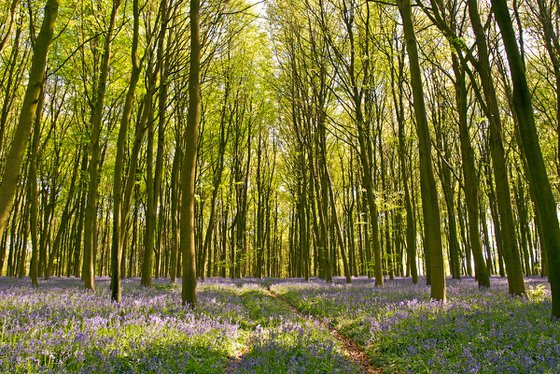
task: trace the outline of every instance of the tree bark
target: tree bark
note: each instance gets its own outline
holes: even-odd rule
[[[478,71],[481,77],[481,82],[486,102],[490,136],[490,150],[494,172],[496,187],[496,197],[501,225],[500,229],[502,236],[504,255],[508,277],[508,285],[510,294],[517,295],[524,295],[525,289],[518,246],[516,238],[508,176],[502,137],[502,126],[489,60],[487,43],[479,13],[476,0],[468,0],[467,4],[473,30],[475,34],[477,48],[479,56],[477,66]]]
[[[200,67],[201,51],[199,15],[200,11],[200,0],[191,0],[189,13],[191,33],[190,38],[191,49],[190,54],[190,66],[188,87],[189,95],[189,101],[187,117],[187,126],[185,132],[185,151],[182,172],[182,180],[183,188],[181,209],[180,236],[183,266],[182,279],[182,305],[188,304],[194,309],[197,304],[196,288],[197,284],[196,275],[195,235],[195,218],[194,214],[195,196],[195,182],[200,110]]]
[[[0,238],[5,231],[11,208],[12,208],[16,191],[20,170],[32,125],[36,116],[37,107],[41,90],[43,85],[49,47],[52,39],[58,11],[59,4],[59,0],[47,0],[45,6],[43,19],[40,31],[35,41],[34,49],[27,87],[25,93],[17,126],[6,159],[10,161],[5,167],[0,184]]]
[[[552,294],[552,314],[555,318],[560,319],[560,230],[557,213],[557,205],[554,198],[540,146],[536,127],[531,98],[531,94],[527,83],[524,64],[520,53],[507,4],[505,0],[492,0],[492,8],[501,33],[508,60],[513,87],[513,104],[517,119],[516,124],[520,135],[523,154],[528,164],[529,187],[533,190],[532,196],[534,200],[537,215],[543,226],[541,244],[546,251],[549,268],[549,278]]]
[[[431,299],[446,301],[446,287],[441,238],[440,215],[436,185],[432,167],[430,135],[426,113],[422,79],[418,56],[417,43],[412,18],[412,10],[410,0],[398,0],[399,9],[402,17],[405,42],[409,58],[412,91],[414,101],[413,105],[416,119],[416,130],[419,141],[420,165],[420,177],[422,201],[422,207],[424,222],[425,248],[430,260],[430,271]]]
[[[116,157],[114,169],[113,192],[113,214],[112,221],[113,225],[111,251],[111,300],[119,304],[121,300],[121,272],[122,252],[124,237],[124,232],[126,229],[126,217],[128,212],[123,212],[123,206],[122,201],[123,189],[122,187],[126,139],[132,111],[135,91],[140,75],[141,68],[138,64],[137,58],[137,54],[139,31],[139,7],[138,0],[134,0],[133,5],[133,34],[131,50],[131,56],[132,68],[129,85],[126,96],[120,123],[116,151]]]

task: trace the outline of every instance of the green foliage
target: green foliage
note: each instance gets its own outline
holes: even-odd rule
[[[544,302],[549,296],[550,298],[550,293],[547,289],[544,284],[539,284],[535,286],[529,286],[527,290],[527,295],[530,300],[534,302]]]

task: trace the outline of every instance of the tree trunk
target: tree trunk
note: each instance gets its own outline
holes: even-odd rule
[[[82,276],[87,289],[95,289],[95,258],[98,238],[97,225],[98,178],[100,157],[100,141],[105,94],[108,82],[109,65],[111,52],[111,47],[115,25],[117,11],[122,0],[113,0],[112,8],[107,32],[105,39],[102,62],[101,62],[98,86],[95,89],[95,99],[92,105],[92,111],[90,123],[90,152],[89,175],[87,199],[85,214],[83,272]]]
[[[484,263],[484,259],[480,239],[479,220],[479,185],[476,173],[474,154],[470,139],[470,134],[468,126],[467,111],[467,94],[465,78],[465,71],[461,66],[456,55],[452,54],[455,77],[455,96],[458,110],[459,122],[459,135],[464,183],[465,200],[467,208],[469,244],[475,259],[475,272],[479,287],[490,287],[490,281],[488,272]]]
[[[486,102],[487,112],[490,128],[490,149],[496,185],[497,202],[501,225],[500,229],[502,236],[504,255],[508,277],[509,293],[515,295],[521,295],[525,294],[525,289],[514,225],[508,176],[502,137],[502,128],[499,110],[489,60],[486,39],[479,13],[476,0],[467,0],[472,27],[475,34],[479,57],[477,66],[480,76]]]
[[[199,20],[200,0],[191,0],[189,13],[191,34],[190,39],[191,50],[190,55],[190,65],[188,86],[189,96],[189,101],[187,119],[187,126],[185,132],[185,151],[182,172],[182,180],[183,188],[181,209],[180,236],[183,266],[182,277],[182,305],[189,304],[193,309],[197,304],[196,288],[197,284],[196,275],[195,235],[195,219],[194,215],[195,195],[195,182],[200,110],[200,67],[201,49]]]
[[[20,170],[32,125],[35,119],[39,97],[43,85],[49,47],[51,42],[58,12],[59,0],[47,0],[45,6],[43,19],[40,31],[35,41],[33,54],[28,83],[25,93],[17,126],[6,159],[10,161],[5,167],[0,184],[0,237],[2,237],[7,225],[9,214],[13,204],[19,177]]]
[[[111,300],[119,304],[121,300],[122,257],[124,237],[124,233],[126,229],[126,219],[122,219],[128,214],[122,211],[122,200],[123,190],[122,186],[126,140],[136,87],[139,80],[141,68],[138,64],[137,59],[137,52],[139,32],[139,7],[138,0],[133,0],[133,7],[134,21],[133,28],[133,36],[131,50],[131,56],[132,68],[129,85],[125,99],[119,130],[116,151],[116,157],[114,169],[113,192],[113,225],[111,251]]]
[[[532,196],[534,200],[536,211],[543,226],[541,244],[546,251],[549,268],[549,278],[552,294],[552,314],[555,318],[560,319],[560,230],[557,213],[557,205],[554,198],[547,173],[539,142],[531,100],[531,95],[526,78],[524,65],[520,54],[507,3],[503,0],[492,0],[492,7],[501,33],[509,64],[510,72],[513,84],[513,104],[517,119],[516,123],[520,135],[523,154],[528,164],[529,187],[533,190]]]
[[[445,301],[446,297],[445,270],[443,260],[441,237],[440,214],[435,180],[433,172],[431,156],[431,142],[424,100],[424,95],[418,56],[416,37],[413,26],[411,5],[410,0],[399,0],[398,5],[402,17],[405,42],[409,58],[412,91],[414,100],[413,104],[416,121],[416,129],[419,142],[420,164],[420,175],[425,242],[426,251],[430,259],[430,272],[431,294],[432,299]]]
[[[44,102],[44,89],[42,89],[39,97],[39,101],[37,107],[37,112],[34,121],[34,125],[31,149],[30,153],[29,166],[28,191],[28,198],[31,211],[29,216],[31,233],[32,248],[32,252],[30,273],[33,287],[38,287],[39,267],[39,252],[38,229],[38,212],[37,179],[37,167],[39,160],[38,154],[41,132],[41,114]]]

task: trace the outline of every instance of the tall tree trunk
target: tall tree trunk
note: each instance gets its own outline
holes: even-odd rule
[[[170,270],[170,280],[172,284],[176,284],[176,279],[179,272],[177,268],[179,252],[178,250],[180,245],[179,225],[180,203],[180,192],[179,185],[181,164],[182,166],[181,138],[180,134],[176,134],[175,153],[172,166],[170,186],[171,190],[171,224],[172,234],[171,243],[172,247],[171,251]],[[181,123],[179,115],[176,122]]]
[[[92,107],[92,112],[90,122],[90,147],[89,151],[90,155],[87,201],[85,213],[83,272],[82,276],[87,289],[95,289],[95,259],[98,237],[97,224],[98,179],[100,156],[100,141],[105,94],[108,82],[109,66],[113,36],[115,26],[117,11],[122,0],[113,0],[111,13],[107,32],[105,38],[102,61],[100,68],[98,85],[95,89],[95,97]]]
[[[457,56],[453,53],[452,57],[455,76],[455,96],[457,104],[459,120],[459,135],[464,181],[465,202],[467,207],[469,244],[474,256],[476,278],[480,287],[490,287],[490,282],[489,275],[485,265],[480,238],[479,221],[479,184],[477,178],[474,157],[474,152],[471,144],[468,126],[467,111],[467,94],[465,78],[465,72],[458,60]]]
[[[216,203],[222,180],[222,176],[224,167],[224,156],[229,132],[226,128],[227,116],[227,110],[229,102],[230,84],[229,75],[226,79],[224,91],[224,100],[222,106],[220,122],[220,132],[218,154],[218,161],[217,159],[213,175],[212,188],[212,194],[210,204],[210,215],[209,217],[203,244],[203,249],[204,255],[202,260],[203,268],[205,263],[205,257],[210,250],[211,246],[211,241],[215,225],[216,225]],[[210,263],[208,266],[208,271],[210,274],[211,268]],[[204,271],[200,272],[202,277],[204,277]]]
[[[405,120],[404,116],[403,91],[404,49],[403,52],[397,56],[398,62],[398,69],[396,72],[393,66],[390,71],[391,75],[391,89],[393,100],[395,106],[396,118],[398,126],[398,153],[400,166],[403,177],[404,203],[406,214],[406,238],[407,260],[407,268],[409,269],[413,284],[417,284],[418,280],[418,274],[416,250],[417,245],[415,216],[411,200],[411,195],[409,183],[410,180],[407,172],[406,161],[407,155],[405,131]]]
[[[116,157],[114,169],[113,192],[113,214],[112,221],[113,225],[111,251],[111,300],[119,304],[121,300],[122,256],[124,237],[124,233],[126,229],[126,220],[122,218],[128,214],[123,212],[122,200],[123,190],[122,186],[126,140],[132,110],[136,87],[139,80],[141,68],[138,63],[137,58],[137,53],[139,33],[139,5],[138,0],[133,0],[133,34],[131,50],[131,56],[132,68],[129,85],[125,99],[119,130],[116,151]]]
[[[30,223],[32,247],[32,252],[30,273],[33,287],[38,287],[39,267],[39,257],[38,224],[38,213],[37,178],[37,167],[39,160],[38,156],[41,131],[41,114],[44,101],[44,89],[42,89],[39,98],[39,102],[37,106],[37,112],[35,117],[32,142],[29,163],[28,194],[28,198],[30,205]]]
[[[0,237],[2,237],[7,225],[10,211],[13,205],[14,199],[19,178],[19,174],[32,125],[35,119],[39,97],[44,81],[44,77],[47,61],[47,55],[52,38],[58,12],[59,0],[47,0],[45,6],[43,19],[40,31],[35,41],[28,83],[25,93],[17,126],[6,158],[10,162],[5,166],[0,185]]]
[[[416,129],[419,142],[420,164],[420,175],[425,242],[426,251],[430,258],[431,299],[446,301],[446,287],[441,238],[440,215],[436,185],[432,167],[430,135],[426,113],[423,88],[419,63],[416,38],[412,18],[412,10],[410,0],[398,0],[399,9],[402,17],[405,42],[409,58],[412,91],[414,101],[413,105],[416,119]]]
[[[163,163],[163,147],[165,139],[166,112],[167,94],[167,76],[169,60],[164,48],[164,43],[167,29],[168,17],[167,0],[162,0],[160,3],[159,15],[161,19],[160,29],[157,41],[157,62],[153,73],[154,87],[156,78],[159,74],[160,80],[158,98],[158,138],[156,158],[154,170],[153,150],[155,131],[155,125],[153,115],[153,109],[150,110],[148,116],[148,136],[147,159],[147,195],[146,224],[145,241],[143,262],[141,284],[149,287],[152,283],[153,261],[156,248],[155,243],[156,239],[157,209],[161,192],[162,173]]]
[[[508,60],[513,86],[513,104],[517,119],[516,123],[520,135],[523,154],[528,164],[529,187],[533,190],[532,196],[535,204],[537,214],[543,226],[541,244],[546,251],[549,268],[549,278],[552,294],[552,314],[555,318],[560,319],[560,230],[557,213],[557,205],[554,199],[541,150],[535,123],[530,91],[527,83],[524,64],[520,53],[507,4],[505,0],[492,0],[492,6],[502,37]]]
[[[459,246],[457,238],[457,226],[456,224],[454,182],[451,175],[452,171],[451,166],[449,163],[450,155],[447,134],[442,134],[446,129],[442,128],[445,122],[441,108],[445,105],[441,102],[436,104],[436,109],[434,109],[432,114],[433,118],[433,123],[436,124],[436,141],[441,152],[438,164],[440,172],[440,177],[445,203],[447,210],[447,215],[448,253],[449,265],[453,279],[460,279],[460,269]]]
[[[502,236],[504,255],[508,277],[509,294],[520,295],[525,294],[525,289],[513,218],[512,207],[505,155],[502,138],[502,127],[497,99],[490,67],[486,38],[478,10],[477,0],[468,0],[467,2],[470,19],[475,35],[477,48],[479,56],[477,66],[478,71],[481,77],[481,82],[486,102],[487,114],[490,126],[490,150],[494,172],[496,187],[497,202],[501,225],[500,229]]]
[[[196,281],[195,230],[194,206],[195,202],[195,183],[200,107],[200,68],[201,50],[199,18],[200,0],[191,0],[189,13],[190,21],[190,64],[188,88],[189,94],[189,101],[187,119],[187,126],[185,132],[185,151],[182,172],[182,178],[183,188],[181,209],[180,236],[183,266],[182,283],[182,305],[188,304],[193,308],[197,306]]]
[[[166,122],[167,120],[166,110],[168,102],[168,88],[169,56],[165,48],[164,42],[168,28],[168,9],[167,0],[162,0],[160,4],[161,22],[160,34],[158,40],[158,53],[160,82],[158,94],[158,140],[156,150],[156,158],[153,182],[153,202],[154,220],[152,228],[154,231],[153,236],[155,241],[156,265],[156,277],[159,277],[158,265],[161,254],[161,244],[159,239],[155,240],[157,234],[159,238],[162,228],[162,224],[156,225],[157,208],[158,204],[161,205],[162,196],[162,185],[164,161],[164,150]],[[161,224],[164,214],[164,210],[160,208],[158,220]]]

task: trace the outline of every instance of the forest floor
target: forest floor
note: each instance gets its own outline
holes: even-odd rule
[[[307,282],[301,279],[245,279],[241,280],[209,279],[199,284],[199,307],[195,310],[180,306],[180,285],[171,285],[166,279],[155,279],[153,287],[140,287],[138,279],[124,280],[122,304],[116,305],[109,300],[109,278],[98,278],[95,292],[84,290],[78,278],[56,278],[40,282],[39,289],[32,289],[29,279],[19,280],[0,277],[0,372],[21,373],[49,372],[56,373],[110,372],[127,373],[381,373],[399,372],[470,373],[560,373],[560,323],[550,319],[550,291],[545,279],[527,278],[528,298],[512,298],[507,295],[507,281],[493,277],[491,289],[479,290],[474,279],[448,280],[448,303],[429,301],[429,289],[422,280],[416,286],[408,279],[387,280],[385,287],[377,288],[367,278],[357,278],[347,285],[340,278],[330,285],[316,279]]]
[[[340,333],[337,329],[329,323],[328,319],[321,320],[323,328],[329,330],[333,339],[338,341],[345,356],[359,365],[365,374],[371,374],[382,373],[382,369],[372,366],[369,358],[363,348],[355,342],[349,337]],[[295,314],[305,317],[305,315],[290,301],[282,297],[282,296],[271,290],[271,286],[268,285],[267,290],[270,296],[275,299],[287,303],[289,306],[291,311]]]

